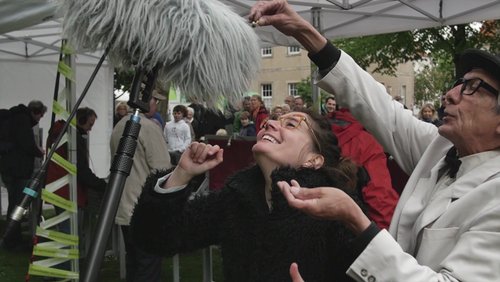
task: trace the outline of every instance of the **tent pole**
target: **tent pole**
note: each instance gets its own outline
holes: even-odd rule
[[[313,65],[311,65],[311,84],[312,92],[313,110],[319,112],[317,113],[321,114],[321,105],[320,92],[318,87],[316,84],[318,77],[319,76],[317,67]],[[321,33],[322,28],[321,25],[321,7],[311,7],[312,24],[316,30],[317,30]]]

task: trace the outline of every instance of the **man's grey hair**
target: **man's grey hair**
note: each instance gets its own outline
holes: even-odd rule
[[[28,109],[34,114],[43,114],[47,112],[47,108],[41,101],[37,100],[31,100],[28,105]]]

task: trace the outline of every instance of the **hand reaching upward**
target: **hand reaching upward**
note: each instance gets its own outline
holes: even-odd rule
[[[271,25],[284,34],[293,37],[299,41],[305,49],[312,53],[317,53],[324,47],[327,41],[310,23],[303,18],[290,6],[286,0],[273,0],[271,1],[258,1],[252,8],[249,15],[249,21],[254,22],[259,26],[264,26]]]
[[[194,176],[204,173],[218,165],[223,161],[223,150],[217,145],[212,145],[203,143],[193,142],[190,145],[182,155],[177,166],[174,170],[172,174],[166,182],[164,188],[168,188],[187,184]]]

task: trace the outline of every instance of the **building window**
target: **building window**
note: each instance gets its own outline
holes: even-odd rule
[[[269,109],[271,109],[272,105],[272,84],[261,84],[261,93],[262,99],[266,108]]]
[[[288,55],[296,55],[300,54],[300,47],[296,46],[289,46],[288,49]]]
[[[297,96],[298,94],[298,90],[297,85],[299,84],[295,83],[288,83],[288,94],[293,96]]]
[[[406,98],[406,94],[407,88],[406,90],[406,85],[402,85],[401,88],[400,92],[400,96],[404,99]]]
[[[261,56],[264,57],[272,57],[272,47],[263,47],[265,48],[261,48]]]

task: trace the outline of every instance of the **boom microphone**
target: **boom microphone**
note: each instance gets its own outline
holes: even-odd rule
[[[222,97],[234,104],[247,89],[259,69],[260,52],[257,35],[244,19],[217,0],[65,0],[60,7],[64,16],[64,33],[71,45],[78,51],[94,51],[100,48],[108,48],[111,62],[115,65],[136,69],[131,97],[136,96],[140,92],[137,86],[143,76],[147,73],[152,77],[173,83],[189,98],[207,102],[208,106],[214,106]],[[123,156],[115,154],[111,174],[94,237],[94,244],[89,253],[87,266],[82,282],[92,282],[97,280],[106,242],[118,205],[126,178],[130,172],[131,163],[135,150],[134,141],[139,133],[140,127],[136,126],[137,120],[130,120],[129,130],[125,129],[120,144],[125,144],[123,151],[129,160],[125,162]]]
[[[207,102],[216,101],[218,97],[224,97],[234,103],[248,88],[259,68],[260,50],[258,37],[246,21],[224,4],[215,0],[64,0],[61,7],[64,18],[64,33],[73,47],[78,50],[93,51],[103,47],[110,47],[110,59],[115,66],[138,67],[148,71],[158,64],[162,66],[158,75],[159,80],[173,82],[187,97]]]

